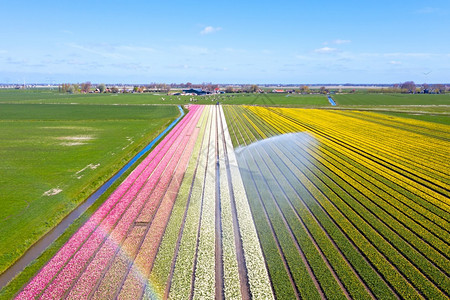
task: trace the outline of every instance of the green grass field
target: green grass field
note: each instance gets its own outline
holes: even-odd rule
[[[189,103],[204,104],[214,104],[219,101],[223,104],[244,105],[284,106],[297,107],[331,107],[325,95],[308,95],[288,94],[284,93],[278,94],[226,94],[202,96],[170,96],[163,94],[152,94],[148,93],[140,94],[76,94],[60,93],[56,90],[44,89],[16,90],[6,89],[0,91],[0,103],[41,103],[94,104],[185,104]],[[338,106],[399,106],[450,105],[450,94],[430,95],[432,94],[379,94],[358,93],[354,94],[344,94],[332,95],[333,99],[337,102]],[[189,101],[192,99],[197,101]]]
[[[0,272],[4,271],[11,264],[30,246],[46,232],[52,228],[68,213],[87,197],[140,150],[176,117],[179,113],[176,106],[95,105],[11,104],[0,103],[0,156],[2,160],[0,168]]]
[[[61,94],[56,90],[43,89],[25,90],[0,90],[0,103],[44,103],[48,104],[53,103],[82,104],[175,104],[180,105],[192,103],[199,104],[214,104],[219,101],[224,104],[230,104],[239,105],[244,104],[274,106],[330,106],[326,97],[322,95],[302,95],[280,94],[227,94],[204,96],[171,96],[143,93],[145,94]]]
[[[356,94],[348,94],[332,95],[333,98],[339,106],[344,105],[375,105],[373,106],[382,105],[450,105],[450,94],[389,94],[368,94],[358,93]]]
[[[441,124],[450,125],[450,113],[444,114],[443,113],[439,114],[428,113],[422,114],[424,113],[410,112],[379,112],[381,113],[392,116],[413,119]]]

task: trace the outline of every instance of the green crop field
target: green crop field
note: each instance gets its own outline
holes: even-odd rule
[[[179,113],[176,106],[95,105],[41,104],[5,104],[7,98],[20,102],[21,96],[28,95],[23,99],[38,99],[45,93],[7,92],[2,91],[0,110],[0,156],[2,160],[0,168],[0,273],[11,265],[29,247],[46,232],[56,225],[63,217],[85,199],[171,122]]]
[[[19,90],[6,89],[0,91],[0,103],[40,103],[93,104],[183,104],[191,103],[200,104],[214,104],[218,102],[223,104],[244,105],[282,106],[297,107],[331,107],[326,96],[314,94],[310,95],[289,94],[285,93],[275,94],[271,93],[265,94],[225,94],[201,96],[178,96],[162,94],[153,94],[149,93],[139,94],[76,94],[60,93],[55,89],[41,89]],[[421,108],[429,106],[438,106],[433,109],[439,109],[439,106],[444,106],[450,105],[450,94],[433,95],[429,94],[379,94],[357,93],[355,94],[341,94],[331,95],[339,107],[344,106],[364,106],[368,107],[385,106],[399,106],[403,109],[407,109],[411,106],[409,109],[418,110],[417,105]]]
[[[358,93],[354,94],[342,94],[334,95],[333,97],[337,104],[338,105],[385,105],[450,105],[450,94],[369,94]]]
[[[384,114],[399,117],[407,118],[437,123],[441,124],[450,125],[450,113],[420,113],[416,112],[412,111],[414,112],[381,112]]]
[[[331,106],[324,95],[309,95],[279,94],[227,94],[200,96],[170,96],[163,94],[151,94],[147,93],[141,94],[74,94],[60,93],[56,90],[45,89],[23,90],[8,90],[0,90],[0,103],[37,103],[41,104],[46,103],[89,104],[162,104],[181,105],[190,103],[201,104],[213,104],[218,103],[240,105],[244,104],[255,105],[278,106]]]

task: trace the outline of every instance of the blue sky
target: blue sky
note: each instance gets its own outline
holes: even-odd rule
[[[0,83],[39,82],[57,83],[85,81],[115,83],[185,82],[244,83],[393,83],[412,80],[418,83],[450,83],[450,0],[430,1],[346,1],[233,1],[98,1],[0,1]]]

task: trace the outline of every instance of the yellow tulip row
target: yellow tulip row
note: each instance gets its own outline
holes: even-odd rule
[[[284,133],[291,129],[291,132],[302,131],[306,129],[311,132],[320,140],[327,140],[344,146],[355,154],[367,157],[374,161],[378,166],[388,169],[400,179],[404,184],[412,186],[419,194],[431,199],[442,205],[443,209],[450,213],[449,186],[445,181],[428,176],[420,169],[410,167],[399,164],[396,160],[391,158],[394,155],[387,153],[383,153],[383,145],[380,143],[376,144],[365,140],[358,131],[368,131],[373,124],[358,125],[356,130],[337,130],[333,127],[345,128],[347,123],[351,121],[346,118],[341,118],[334,116],[331,120],[326,116],[331,112],[325,112],[318,110],[308,110],[291,109],[292,111],[284,108],[280,109],[276,108],[277,112],[267,121],[277,126],[274,122],[279,124],[280,132]],[[416,154],[403,150],[402,156],[413,164],[418,159]],[[435,177],[439,177],[445,170],[449,163],[438,161],[437,165],[440,165],[440,172],[435,172]],[[401,140],[403,132],[399,131],[396,138]],[[436,156],[428,157],[427,162],[436,160]],[[289,120],[288,129],[284,123],[287,118]],[[391,150],[395,149],[395,143],[389,146]],[[263,109],[259,108],[250,107],[250,109]],[[410,143],[415,143],[411,139]],[[274,115],[279,117],[278,120]]]
[[[377,159],[383,164],[396,169],[396,171],[407,176],[413,176],[414,180],[421,181],[424,185],[442,192],[447,190],[447,196],[450,185],[438,179],[448,178],[448,174],[443,170],[447,163],[445,157],[449,156],[450,152],[446,146],[448,142],[403,130],[341,115],[339,112],[333,112],[313,110],[309,113],[300,115],[298,110],[293,110],[289,111],[283,108],[283,112],[286,116],[296,118],[298,122],[305,123],[314,128],[320,135],[328,135],[357,149],[362,150],[369,155],[372,155],[372,159]],[[433,156],[425,150],[430,148],[434,149]],[[415,144],[419,144],[419,148],[413,148]]]
[[[316,219],[321,218],[322,227],[340,248],[345,256],[371,290],[375,292],[377,287],[370,285],[374,277],[366,274],[366,270],[346,242],[335,230],[327,218],[331,218],[349,240],[366,258],[377,273],[387,280],[398,295],[405,297],[422,295],[433,298],[443,298],[450,293],[450,268],[449,227],[450,215],[448,157],[450,156],[448,138],[448,126],[390,117],[374,113],[362,112],[348,112],[247,106],[243,107],[225,107],[226,119],[233,118],[230,132],[235,146],[245,146],[256,140],[275,135],[296,132],[306,132],[315,141],[307,144],[297,140],[287,144],[283,150],[275,143],[269,144],[274,150],[263,159],[256,161],[259,171],[264,163],[274,161],[269,169],[278,180],[283,174],[288,182],[292,181],[303,186],[305,192],[296,191]],[[309,197],[319,204],[329,217],[321,216],[321,212],[304,200]],[[274,171],[278,164],[284,164],[285,172]],[[259,194],[262,189],[270,189],[269,184],[255,188]],[[292,179],[287,175],[293,168],[297,170]],[[328,246],[319,244],[326,257]],[[346,276],[343,272],[339,279],[344,283]],[[331,255],[328,261],[339,264]],[[378,295],[386,296],[385,290]],[[294,190],[299,187],[291,183]],[[252,175],[245,180],[252,181]],[[265,170],[263,176],[270,172]],[[248,183],[244,181],[247,190]]]

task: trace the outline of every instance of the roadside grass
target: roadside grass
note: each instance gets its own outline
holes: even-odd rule
[[[22,105],[0,104],[0,156],[2,160],[0,167],[0,258],[0,273],[12,264],[36,241],[60,222],[64,217],[84,200],[167,126],[179,113],[177,106],[152,106],[60,105]]]

